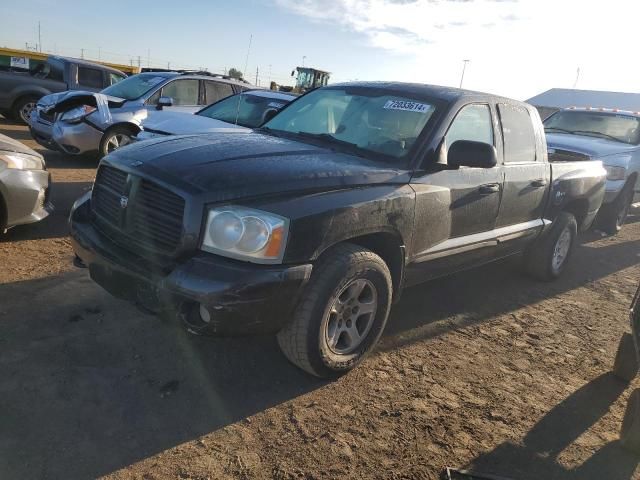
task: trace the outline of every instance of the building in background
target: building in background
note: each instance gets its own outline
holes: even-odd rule
[[[625,110],[637,112],[640,111],[640,93],[631,93],[585,90],[554,88],[531,98],[527,102],[537,108],[543,120],[557,110],[574,106],[579,107],[607,108]]]

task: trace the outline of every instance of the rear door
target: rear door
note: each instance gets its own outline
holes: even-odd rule
[[[500,243],[500,253],[507,254],[517,251],[525,245],[531,236],[539,232],[543,224],[542,218],[550,181],[550,169],[544,155],[544,144],[539,137],[541,133],[534,128],[534,121],[528,109],[521,105],[502,103],[497,105],[502,132],[504,157],[504,172],[505,180],[503,197],[495,228],[504,233]]]
[[[77,70],[77,83],[80,89],[96,92],[102,90],[104,87],[104,83],[103,70],[81,65],[78,65]]]
[[[204,105],[209,105],[225,98],[234,94],[234,91],[231,85],[227,83],[212,81],[214,80],[204,80],[204,94]]]
[[[432,172],[413,178],[411,184],[416,192],[416,214],[412,264],[407,271],[408,283],[415,283],[460,269],[488,261],[496,244],[493,234],[500,204],[502,185],[502,170],[499,164],[492,168],[479,168],[463,167]],[[471,140],[498,146],[499,137],[496,133],[497,120],[489,104],[473,103],[461,108],[449,127],[442,148],[446,149],[457,140]]]

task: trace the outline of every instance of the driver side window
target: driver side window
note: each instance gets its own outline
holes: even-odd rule
[[[455,142],[459,140],[465,140],[486,143],[490,145],[494,145],[494,138],[491,112],[488,105],[478,104],[464,106],[458,113],[445,136],[447,149]]]

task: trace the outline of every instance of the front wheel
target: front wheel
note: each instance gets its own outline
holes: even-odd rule
[[[13,118],[22,123],[28,125],[30,119],[31,113],[35,110],[38,99],[38,97],[32,96],[26,96],[17,100],[11,110],[11,114]]]
[[[278,343],[285,356],[295,365],[313,375],[324,378],[338,376],[347,372],[359,364],[373,348],[383,332],[389,313],[393,289],[390,272],[384,261],[370,250],[351,244],[340,244],[322,256],[294,313],[293,319],[278,335]]]
[[[624,187],[625,188],[615,200],[609,204],[602,206],[598,216],[598,226],[606,233],[613,235],[617,234],[622,228],[625,222],[629,212],[631,204],[633,189]]]
[[[101,157],[106,155],[132,142],[132,138],[134,135],[130,127],[123,126],[115,126],[106,131],[100,143],[99,152]]]
[[[561,212],[555,220],[549,231],[544,234],[544,236],[537,240],[535,244],[524,253],[524,260],[525,270],[530,274],[536,278],[545,281],[553,280],[559,277],[564,270],[572,253],[577,233],[577,223],[575,217],[571,214],[567,212]]]
[[[623,380],[629,382],[634,379],[638,371],[638,363],[633,336],[628,333],[624,333],[620,341],[614,362],[613,371],[614,375]]]

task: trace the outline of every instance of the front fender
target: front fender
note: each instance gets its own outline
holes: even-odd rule
[[[284,259],[284,263],[298,263],[316,260],[324,251],[334,245],[358,237],[380,233],[390,234],[397,238],[400,244],[409,248],[412,241],[413,224],[415,204],[415,192],[406,185],[380,185],[309,194],[298,197],[271,201],[248,206],[253,206],[290,218],[290,230]]]

